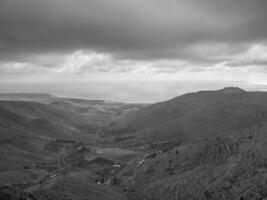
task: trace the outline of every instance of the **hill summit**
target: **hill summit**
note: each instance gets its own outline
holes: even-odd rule
[[[226,87],[220,90],[218,90],[218,91],[226,93],[234,93],[239,92],[237,93],[242,92],[246,92],[246,91],[238,87]]]

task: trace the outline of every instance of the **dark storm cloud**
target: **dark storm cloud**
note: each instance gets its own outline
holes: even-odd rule
[[[267,18],[267,0],[156,0],[68,0],[0,0],[0,59],[5,60],[21,59],[33,54],[70,52],[79,49],[86,49],[99,52],[109,53],[118,58],[128,58],[145,60],[150,59],[172,58],[204,60],[206,59],[191,51],[195,45],[211,41],[217,43],[226,43],[237,47],[247,43],[260,42],[267,39],[267,28],[266,24]]]

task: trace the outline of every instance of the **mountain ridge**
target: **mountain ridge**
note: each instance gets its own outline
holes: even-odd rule
[[[180,135],[182,138],[187,137],[187,139],[195,139],[205,136],[209,137],[229,134],[236,129],[245,128],[252,125],[260,120],[265,120],[267,109],[267,93],[261,92],[247,92],[239,88],[228,87],[221,90],[209,91],[201,91],[182,95],[164,102],[160,102],[134,112],[119,117],[110,124],[109,128],[115,130],[129,130],[129,134],[135,135],[133,134],[147,135],[152,138],[159,135],[159,139],[164,139],[164,134],[170,134],[169,138]],[[219,123],[223,121],[225,123]]]

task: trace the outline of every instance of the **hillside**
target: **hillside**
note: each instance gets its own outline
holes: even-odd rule
[[[119,117],[114,121],[112,122],[108,128],[108,133],[120,133],[125,136],[126,135],[134,136],[138,141],[143,140],[147,141],[156,140],[160,141],[165,140],[175,140],[179,142],[183,142],[195,140],[203,138],[215,138],[218,136],[223,137],[228,135],[235,131],[250,127],[257,124],[266,119],[267,115],[267,93],[261,92],[247,92],[238,88],[226,88],[216,91],[202,91],[183,95],[170,100],[169,101],[157,103],[140,110]]]
[[[114,117],[121,115],[121,114],[131,112],[147,106],[146,104],[128,104],[119,102],[115,102],[100,100],[87,100],[83,99],[67,98],[59,98],[49,104],[52,105],[52,106],[66,110],[84,115],[89,119],[94,122],[97,123],[104,123],[109,121]]]
[[[0,101],[10,101],[31,102],[35,102],[49,105],[52,107],[63,110],[75,113],[79,115],[81,114],[84,115],[87,119],[96,124],[108,122],[112,118],[121,114],[130,112],[138,110],[138,109],[146,107],[149,104],[115,102],[102,100],[94,100],[73,98],[69,98],[59,97],[51,94],[45,93],[0,93]]]
[[[61,109],[48,105],[35,102],[13,101],[0,101],[0,106],[1,112],[0,114],[2,127],[6,126],[9,128],[20,128],[23,130],[27,130],[30,132],[38,134],[41,132],[44,134],[48,134],[51,138],[66,137],[77,132],[89,133],[93,134],[96,130],[95,124],[91,123],[87,118],[77,113],[66,110]]]
[[[43,103],[49,103],[53,101],[59,97],[46,93],[0,93],[0,100],[5,101],[33,101]]]
[[[67,99],[61,98],[47,104],[25,101],[0,101],[0,151],[1,155],[0,164],[0,199],[54,200],[111,199],[137,200],[141,199],[152,200],[167,200],[172,199],[201,200],[222,199],[237,200],[258,200],[267,198],[267,101],[267,93],[261,92],[247,92],[239,88],[226,88],[216,91],[204,91],[182,95],[168,101],[157,103],[152,105],[116,103],[97,100]]]
[[[253,127],[236,132],[230,136],[223,138],[210,139],[200,140],[193,143],[177,146],[167,152],[148,157],[143,158],[134,162],[122,171],[119,175],[123,185],[130,191],[128,198],[132,200],[138,199],[157,200],[182,199],[193,200],[193,199],[204,200],[215,199],[220,200],[225,199],[230,200],[243,199],[250,200],[263,199],[267,197],[267,150],[266,146],[267,142],[266,134],[267,128],[267,122],[266,124]]]
[[[52,102],[40,102],[36,95],[26,95],[20,102],[21,93],[17,96],[14,94],[12,100],[6,101],[0,101],[0,152],[1,156],[0,163],[0,199],[18,199],[23,198],[32,199],[64,199],[68,198],[73,199],[83,199],[85,195],[92,199],[125,199],[115,192],[102,187],[94,182],[104,176],[108,180],[105,170],[111,171],[112,166],[118,162],[123,163],[139,155],[138,153],[118,148],[113,148],[108,140],[101,137],[101,124],[104,123],[114,116],[117,116],[124,112],[130,112],[144,106],[140,104],[130,104],[92,100],[57,98],[52,99]],[[66,190],[71,191],[66,194]],[[83,189],[80,184],[84,185]]]
[[[95,124],[91,124],[85,117],[75,113],[52,107],[48,105],[35,102],[19,101],[0,101],[0,141],[1,145],[0,150],[2,157],[0,162],[1,166],[1,170],[11,169],[15,169],[18,167],[31,165],[32,163],[51,159],[51,155],[42,150],[47,143],[56,139],[62,139],[62,138],[76,141],[93,142],[99,138],[96,133],[97,127]]]

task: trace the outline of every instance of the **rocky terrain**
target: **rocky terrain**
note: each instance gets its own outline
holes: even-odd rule
[[[211,199],[250,200],[267,199],[267,92],[249,92],[233,87],[215,91],[202,91],[183,95],[167,101],[151,105],[117,103],[97,100],[88,100],[54,97],[47,101],[47,95],[42,96],[45,100],[28,95],[16,99],[19,95],[0,96],[0,131],[0,199],[53,200],[117,199],[134,200],[161,200],[178,199],[207,200]]]

